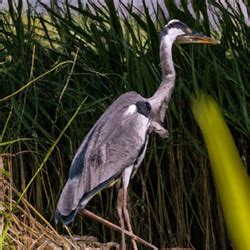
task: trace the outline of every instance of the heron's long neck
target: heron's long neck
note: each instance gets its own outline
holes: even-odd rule
[[[171,97],[174,88],[175,82],[175,78],[176,74],[175,72],[174,65],[172,57],[172,46],[173,42],[170,40],[168,36],[166,36],[162,38],[160,48],[160,56],[162,67],[162,79],[161,83],[159,87],[155,93],[150,99],[155,101],[158,103],[162,104],[163,102],[168,103]]]

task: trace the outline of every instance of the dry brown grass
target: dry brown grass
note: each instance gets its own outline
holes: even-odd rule
[[[119,244],[113,243],[102,243],[98,242],[96,237],[86,236],[63,236],[57,233],[57,232],[43,216],[24,198],[17,204],[16,199],[21,196],[14,186],[11,177],[7,171],[4,171],[2,157],[0,154],[0,231],[0,243],[3,249],[90,249],[119,249]]]

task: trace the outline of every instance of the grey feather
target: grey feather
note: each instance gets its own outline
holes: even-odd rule
[[[97,193],[102,189],[109,185],[111,181],[121,175],[124,169],[132,164],[136,163],[137,159],[144,149],[146,136],[149,126],[149,118],[138,112],[131,114],[125,114],[129,106],[138,102],[143,102],[145,99],[135,92],[128,92],[119,97],[103,114],[95,124],[88,134],[79,148],[72,162],[69,173],[69,178],[61,194],[57,207],[57,217],[71,215],[72,211],[76,211],[79,207],[85,205],[93,195]]]

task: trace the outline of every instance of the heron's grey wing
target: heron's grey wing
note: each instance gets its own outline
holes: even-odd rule
[[[75,213],[80,203],[86,205],[89,199],[97,192],[108,185],[111,181],[120,175],[124,169],[135,162],[144,143],[145,137],[148,127],[148,119],[136,112],[127,112],[129,106],[145,99],[133,91],[121,96],[109,107],[92,128],[79,148],[72,162],[69,174],[69,178],[63,190],[57,206],[57,213],[65,217]],[[71,221],[75,216],[70,216]]]

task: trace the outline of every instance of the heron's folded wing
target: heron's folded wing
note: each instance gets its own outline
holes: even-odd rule
[[[125,111],[127,110],[128,106],[142,99],[142,97],[134,92],[130,92],[121,96],[109,107],[96,123],[87,136],[79,148],[72,162],[69,174],[69,178],[62,192],[57,208],[60,214],[64,216],[68,215],[79,206],[79,202],[83,201],[84,197],[89,197],[89,193],[93,191],[96,192],[105,187],[104,184],[120,175],[124,169],[135,162],[144,143],[145,137],[147,130],[147,118],[140,115],[136,112],[130,115],[124,116]]]

